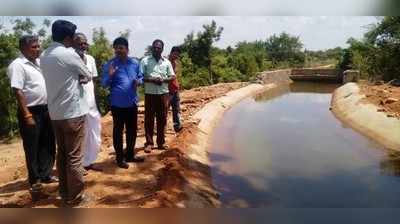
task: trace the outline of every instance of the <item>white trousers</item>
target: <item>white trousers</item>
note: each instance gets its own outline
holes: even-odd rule
[[[98,112],[96,113],[88,113],[86,116],[85,138],[84,142],[83,159],[83,166],[85,167],[91,165],[97,159],[97,155],[99,151],[101,144],[101,117],[99,113]]]

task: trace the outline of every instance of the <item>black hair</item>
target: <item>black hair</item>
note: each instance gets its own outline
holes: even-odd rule
[[[153,41],[152,46],[156,43],[158,42],[162,44],[162,48],[164,48],[164,42],[162,40],[158,39],[157,39]]]
[[[39,41],[39,40],[38,36],[30,35],[26,35],[22,36],[19,40],[19,49],[21,50],[29,44],[34,41]]]
[[[82,37],[86,39],[87,39],[86,35],[80,32],[76,33],[74,35],[74,40],[78,38],[82,38]]]
[[[178,46],[173,46],[171,50],[171,53],[176,52],[180,54],[181,52],[181,48]]]
[[[67,37],[71,37],[72,39],[74,35],[77,28],[78,27],[74,24],[68,21],[64,20],[56,20],[52,25],[52,37],[53,41],[60,42],[61,42]]]
[[[113,47],[115,47],[117,45],[122,45],[127,47],[128,49],[129,47],[128,48],[129,43],[128,45],[128,40],[126,38],[122,37],[120,37],[116,38],[113,42]]]

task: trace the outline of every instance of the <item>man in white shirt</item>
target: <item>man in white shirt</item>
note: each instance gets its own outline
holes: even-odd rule
[[[91,74],[77,53],[71,48],[73,44],[73,38],[77,27],[73,23],[63,20],[57,20],[52,25],[52,37],[53,41],[47,49],[43,53],[41,57],[41,68],[45,79],[48,98],[48,106],[50,115],[55,133],[58,148],[57,157],[57,168],[59,175],[59,189],[60,195],[64,203],[68,206],[74,206],[80,204],[87,197],[83,194],[84,188],[83,175],[85,171],[82,165],[82,153],[84,137],[85,123],[85,117],[89,110],[80,77],[90,80]]]
[[[85,91],[86,97],[89,107],[89,112],[86,116],[85,138],[84,142],[83,159],[83,165],[86,170],[91,170],[101,171],[101,169],[97,167],[93,164],[97,157],[101,144],[101,116],[98,110],[95,99],[94,85],[93,80],[91,80],[83,86]],[[88,49],[88,45],[86,36],[82,33],[76,33],[74,37],[74,47],[76,51],[81,58],[85,63],[88,69],[92,73],[92,77],[97,77],[98,75],[95,60],[91,55],[86,54]]]
[[[56,148],[54,134],[52,130],[51,123],[47,107],[47,96],[45,82],[40,68],[38,59],[40,52],[40,47],[38,37],[29,35],[20,37],[19,44],[19,48],[22,54],[8,66],[7,74],[9,78],[18,103],[18,115],[19,129],[24,148],[28,173],[28,178],[31,188],[31,192],[36,192],[41,190],[43,182],[47,183],[57,181],[55,177],[51,176],[51,172],[54,164]]]

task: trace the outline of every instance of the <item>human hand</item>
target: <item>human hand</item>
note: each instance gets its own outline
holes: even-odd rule
[[[89,82],[89,78],[86,77],[82,75],[79,75],[79,84],[87,84]]]
[[[114,67],[114,65],[112,62],[109,67],[109,71],[108,71],[110,76],[112,76],[116,73],[115,72],[118,68],[118,66]]]
[[[158,85],[162,85],[163,81],[162,78],[158,77],[156,78],[155,78],[154,82]]]
[[[137,88],[139,84],[140,83],[136,80],[133,80],[133,88],[136,89],[137,89]]]
[[[24,120],[26,125],[33,126],[36,124],[34,119],[33,119],[32,115],[29,115],[25,117]]]

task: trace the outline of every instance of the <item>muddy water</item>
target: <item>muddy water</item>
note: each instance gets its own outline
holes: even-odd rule
[[[400,207],[400,156],[387,151],[369,139],[357,133],[335,118],[329,110],[329,106],[332,92],[337,86],[328,84],[296,83],[243,101],[227,112],[215,132],[210,156],[212,163],[212,174],[214,183],[220,192],[224,207],[383,207]]]

